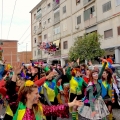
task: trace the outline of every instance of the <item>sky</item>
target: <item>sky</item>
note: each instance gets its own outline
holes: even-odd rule
[[[26,43],[27,45],[27,51],[30,51],[31,49],[31,30],[30,26],[31,22],[31,14],[29,12],[42,0],[4,0],[0,0],[0,39],[17,40],[18,40],[18,51],[26,51]],[[12,21],[11,23],[12,13],[13,15],[13,17]],[[2,1],[3,1],[3,11],[2,8]],[[13,14],[13,10],[14,10],[14,14]],[[3,12],[3,16],[2,18],[2,14]],[[10,22],[11,24],[11,28],[10,26]],[[15,5],[15,10],[14,8]],[[15,4],[16,2],[16,6]]]

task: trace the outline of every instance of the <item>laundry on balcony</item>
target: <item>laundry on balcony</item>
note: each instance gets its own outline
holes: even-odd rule
[[[59,4],[60,0],[56,0],[56,3]]]

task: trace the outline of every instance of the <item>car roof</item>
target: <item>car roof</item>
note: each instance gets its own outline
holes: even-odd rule
[[[120,67],[120,64],[112,64],[113,67]],[[94,64],[96,65],[92,65],[95,66],[102,67],[102,64]]]

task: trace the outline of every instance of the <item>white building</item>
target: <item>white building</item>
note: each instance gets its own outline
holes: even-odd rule
[[[43,0],[30,11],[31,15],[31,38],[33,55],[33,59],[36,60],[43,59],[49,61],[55,60],[60,60],[62,65],[64,65],[66,60],[68,59],[68,53],[70,48],[73,44],[76,37],[84,36],[83,35],[84,33],[88,33],[96,31],[100,34],[104,36],[103,37],[101,41],[101,48],[105,49],[107,51],[106,54],[115,54],[115,59],[117,63],[119,62],[120,64],[120,0],[68,0]],[[46,55],[43,51],[39,50],[37,46],[39,42],[51,42],[55,43],[59,46],[60,50],[56,51],[54,55],[49,55],[47,52]]]

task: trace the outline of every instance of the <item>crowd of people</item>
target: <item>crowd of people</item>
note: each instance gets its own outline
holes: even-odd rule
[[[119,98],[119,91],[116,86],[116,78],[112,64],[111,60],[100,58],[103,65],[101,71],[97,66],[93,66],[91,61],[89,64],[90,65],[80,64],[80,58],[74,62],[69,60],[68,64],[62,67],[56,64],[50,65],[42,63],[37,63],[31,62],[28,67],[23,64],[19,63],[15,66],[7,68],[5,64],[0,65],[1,69],[0,74],[1,74],[0,87],[0,110],[1,112],[3,107],[7,107],[4,115],[3,120],[57,120],[57,117],[64,118],[69,118],[69,114],[71,114],[73,120],[114,120],[112,109],[115,101],[115,97],[114,96],[116,92]]]

